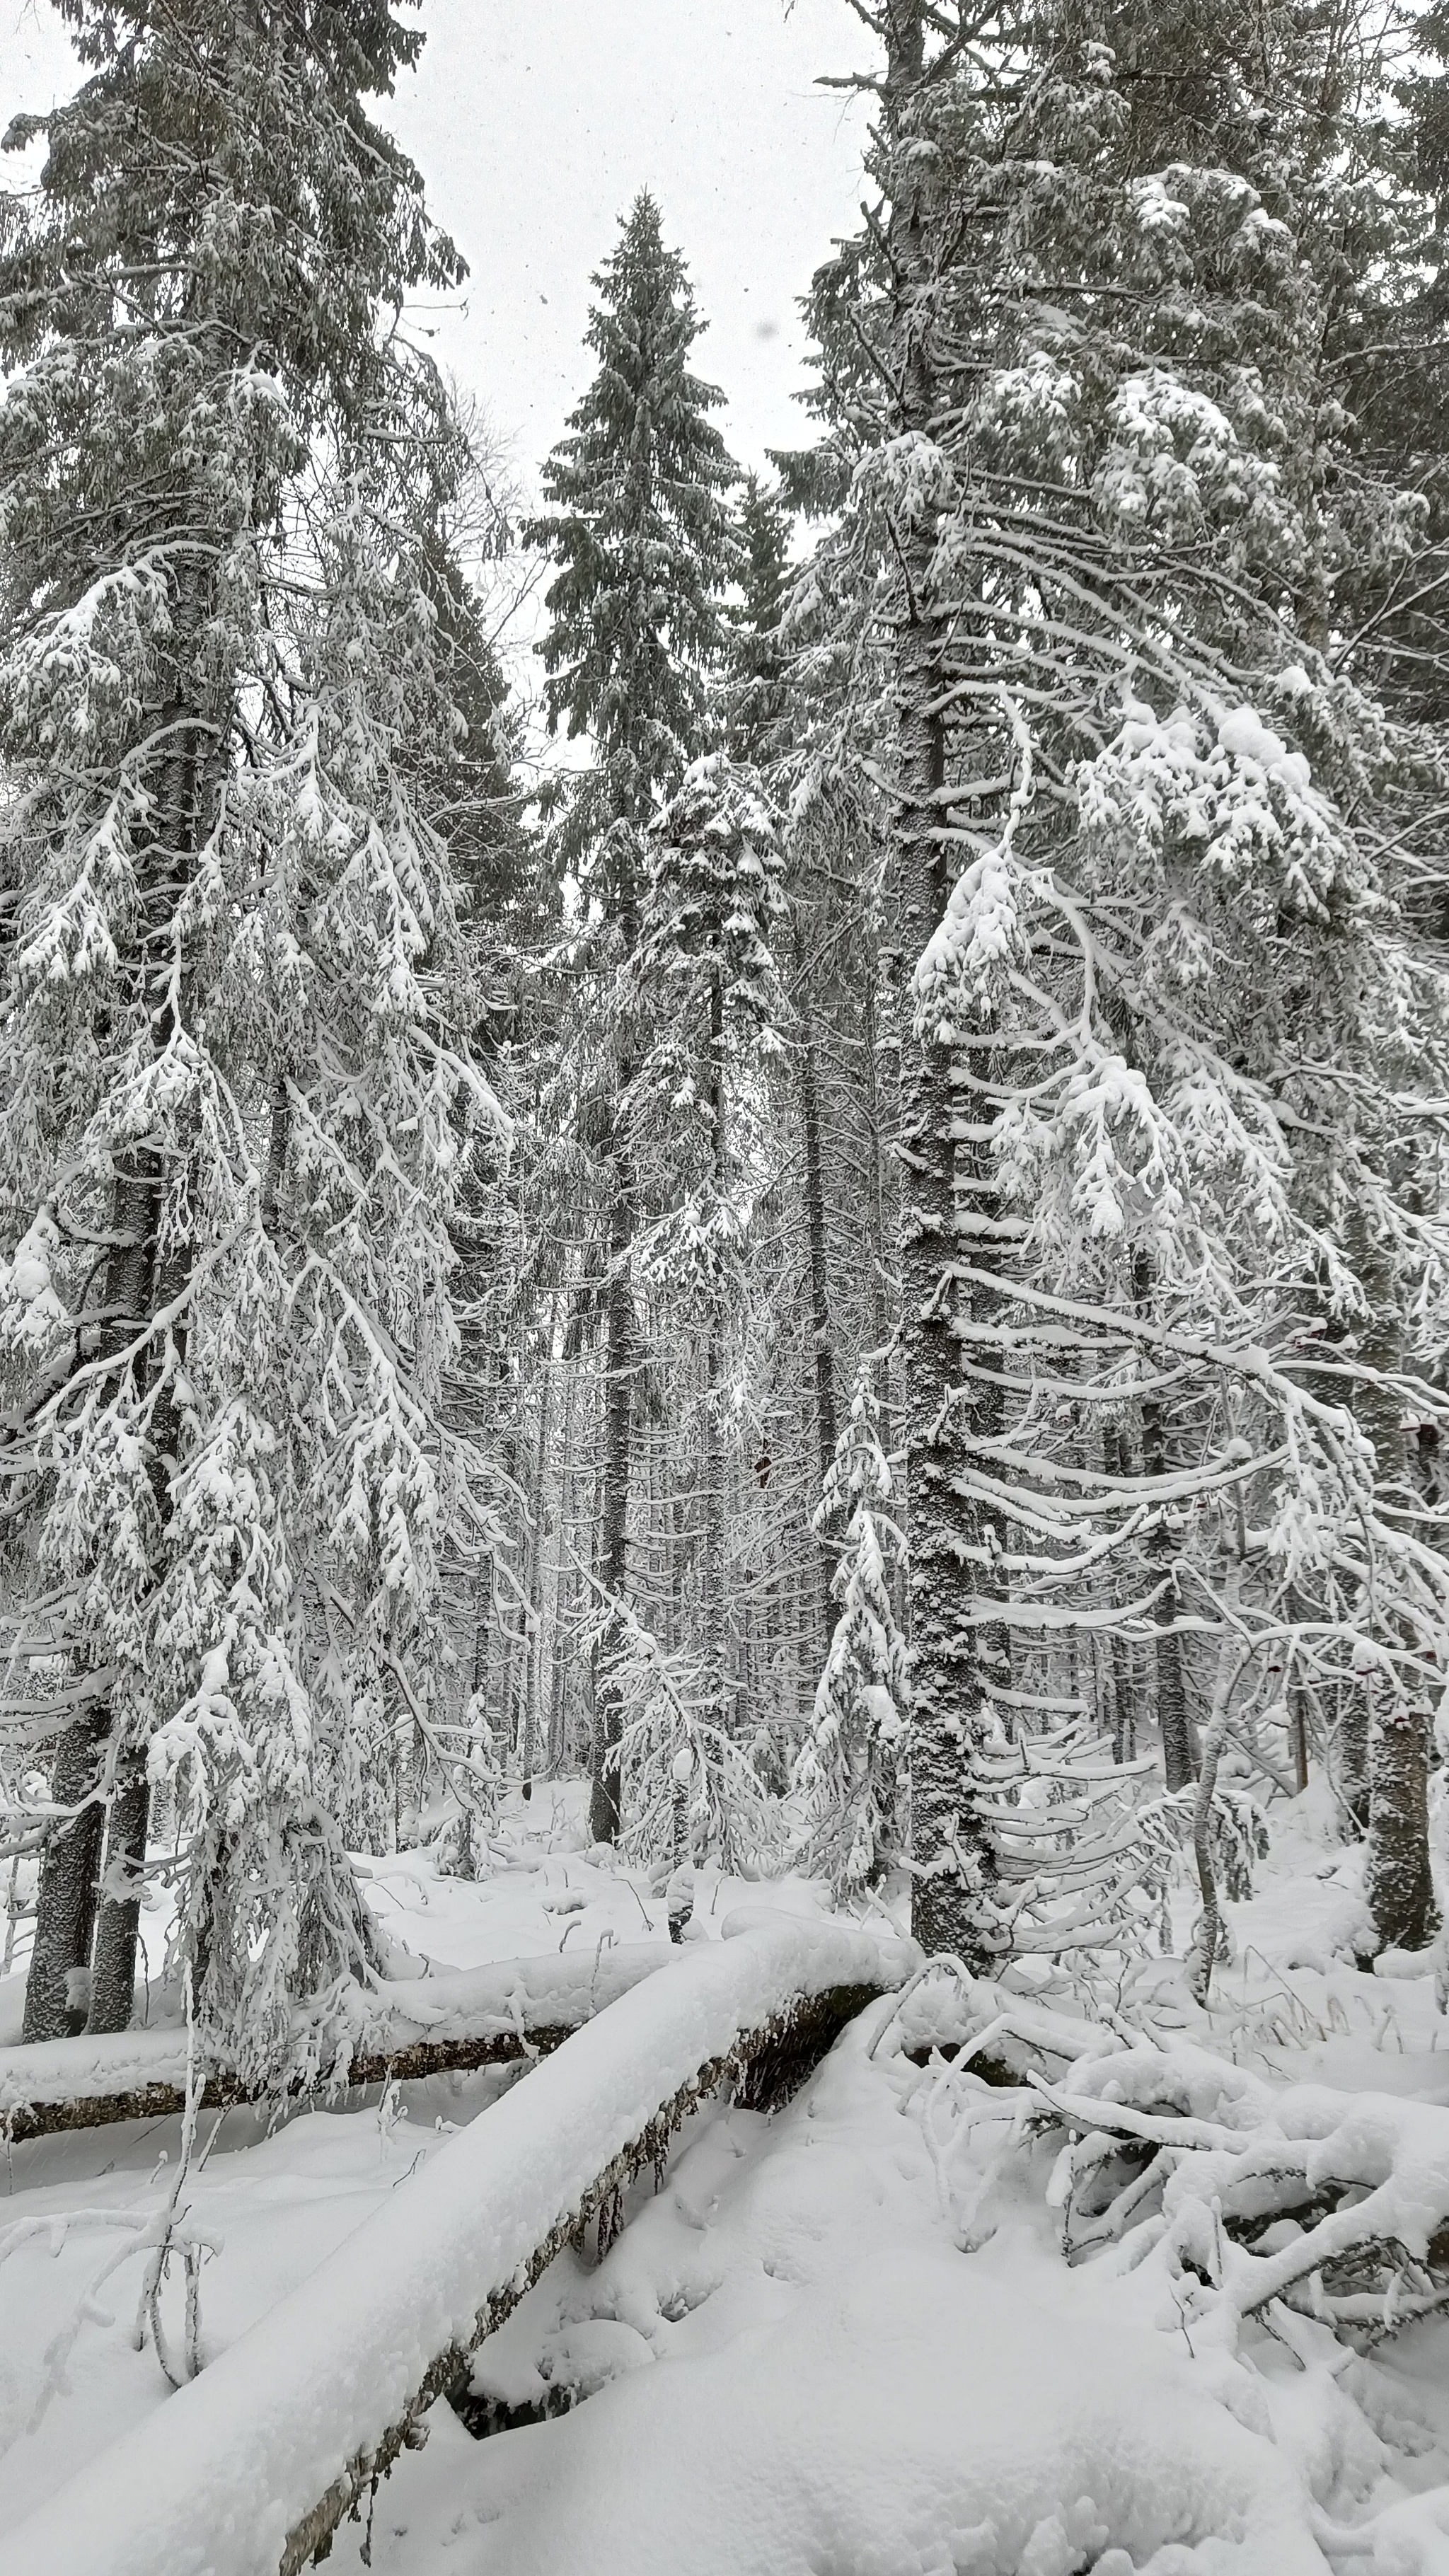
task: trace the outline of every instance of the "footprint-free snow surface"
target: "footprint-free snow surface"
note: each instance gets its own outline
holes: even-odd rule
[[[1152,2226],[1069,2260],[1063,2249],[1062,2128],[1032,2123],[1032,2097],[907,2052],[963,2008],[947,1986],[868,2007],[793,2103],[771,2115],[707,2103],[681,2131],[660,2188],[646,2175],[626,2196],[624,2231],[600,2262],[570,2246],[476,2356],[466,2407],[434,2406],[425,2449],[402,2456],[363,2521],[340,2529],[329,2565],[387,2576],[1078,2576],[1449,2576],[1449,2324],[1433,2315],[1359,2355],[1299,2305],[1248,2317],[1229,2335],[1209,2290],[1171,2264]],[[379,2209],[446,2198],[455,2127],[517,2120],[543,2070],[434,2080],[352,2112],[309,2113],[266,2139],[234,2113],[187,2192],[192,2224],[216,2244],[201,2273],[202,2382],[177,2399],[132,2336],[140,2261],[87,2288],[121,2244],[115,2220],[143,2218],[164,2198],[177,2124],[37,2141],[13,2154],[5,2223],[26,2231],[0,2267],[3,2568],[58,2576],[44,2504],[110,2445],[110,2477],[145,2476],[143,2428],[179,2427],[255,2320],[318,2309],[309,2331],[326,2341],[326,2285],[365,2265]],[[1390,2133],[1399,2101],[1427,2197],[1449,2148],[1449,2060],[1428,1977],[1365,1977],[1346,1958],[1358,1912],[1352,1865],[1308,1802],[1298,1802],[1255,1903],[1234,1910],[1238,1957],[1197,2014],[1173,1958],[1145,1961],[1110,2010],[1091,2011],[1045,1966],[1024,1967],[993,2000],[1002,2023],[1061,2044],[1052,2078],[1115,2117],[1142,2089],[1131,2034],[1182,2058],[1186,2102],[1220,2093],[1219,2123],[1263,2122],[1294,2085],[1376,2097],[1377,2132]],[[469,1889],[435,1879],[416,1855],[393,1875],[392,1921],[409,1946],[454,1966],[659,1932],[663,1908],[633,1876],[535,1846],[525,1866]],[[744,1903],[819,1922],[819,1892],[796,1883],[752,1890],[703,1878],[694,1932],[710,1939]],[[146,2576],[192,2576],[233,2563],[197,2489],[193,2555],[160,2559]],[[259,2451],[249,2492],[258,2530],[282,2503]],[[365,2280],[340,2300],[336,2329],[355,2335],[371,2298]],[[363,2346],[355,2375],[382,2388],[395,2355]],[[468,2290],[418,2273],[418,2309]],[[179,2349],[179,2282],[162,2307]],[[480,2237],[506,2214],[479,2208]]]

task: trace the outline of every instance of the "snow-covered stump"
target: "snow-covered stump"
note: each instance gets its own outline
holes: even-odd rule
[[[697,2100],[728,2081],[753,2100],[778,2095],[813,2065],[842,2025],[875,1996],[900,1988],[920,1958],[911,1946],[834,1924],[773,1918],[716,1943],[691,1945],[571,2036],[520,2085],[453,2138],[294,2291],[146,2420],[90,2463],[36,2514],[0,2541],[0,2576],[207,2576],[297,2576],[402,2449],[422,2442],[426,2409],[464,2375],[473,2352],[591,2217],[610,2222],[620,2192],[648,2164],[662,2162],[670,2133]]]

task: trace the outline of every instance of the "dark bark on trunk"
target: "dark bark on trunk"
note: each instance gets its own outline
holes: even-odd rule
[[[578,1370],[569,1367],[566,1377],[558,1491],[558,1531],[552,1590],[547,1758],[549,1774],[556,1777],[564,1765],[565,1692],[568,1660],[565,1649],[566,1607],[573,1586],[566,1571],[566,1552],[571,1543],[574,1464],[574,1426]]]
[[[151,1794],[142,1751],[134,1748],[124,1759],[110,1807],[103,1892],[97,1919],[87,2030],[92,2034],[125,2031],[133,2012],[140,1908]]]
[[[980,1812],[975,1765],[985,1697],[980,1640],[974,1623],[984,1541],[977,1514],[956,1483],[962,1452],[957,1398],[962,1396],[954,1325],[955,1175],[952,1057],[933,1029],[917,1030],[910,1017],[904,1043],[900,1145],[903,1338],[911,1573],[913,1934],[929,1953],[950,1950],[977,1972],[991,1962],[989,1918],[996,1863],[989,1828]],[[938,709],[944,632],[929,597],[933,531],[927,520],[904,534],[894,656],[899,768],[894,857],[899,914],[908,957],[918,957],[945,911],[950,876],[936,834],[939,792],[945,781],[945,725]],[[900,429],[930,432],[935,391],[925,334],[932,280],[924,214],[909,178],[903,178],[888,224],[896,314]],[[900,137],[903,110],[923,73],[924,23],[920,0],[891,0],[883,123],[888,140]]]
[[[627,1155],[621,1141],[615,1152],[609,1248],[610,1271],[606,1302],[606,1366],[599,1564],[599,1583],[617,1598],[624,1593],[628,1568],[627,1529],[632,1457],[633,1379],[635,1360],[635,1315],[627,1266],[633,1231],[632,1195]],[[615,1688],[601,1675],[596,1692],[594,1766],[589,1815],[590,1834],[596,1842],[617,1842],[620,1826],[619,1747],[623,1716]]]
[[[834,1356],[830,1316],[825,1195],[816,1043],[802,929],[797,919],[795,932],[796,962],[801,998],[802,1037],[800,1071],[805,1188],[818,1459],[822,1482],[833,1463],[838,1435]]]
[[[178,694],[158,715],[158,729],[169,744],[156,778],[156,835],[144,877],[137,931],[137,973],[152,1008],[153,1043],[159,1055],[174,1036],[169,935],[175,908],[214,815],[222,774],[214,731],[187,697],[186,647],[204,616],[203,603],[183,579],[176,618]],[[159,1153],[142,1143],[116,1173],[112,1201],[113,1248],[107,1261],[100,1352],[119,1359],[184,1283],[190,1257],[182,1246],[159,1276],[158,1246],[166,1178]],[[129,1891],[144,1868],[149,1795],[144,1780],[144,1747],[120,1742],[112,1754],[116,1787],[106,1874],[116,1892],[101,1898],[96,1936],[100,1979],[85,2026],[93,2032],[125,2029],[131,2017],[138,1899]],[[65,1837],[57,1837],[42,1859],[40,1901],[58,1943],[62,1924],[77,1947],[63,1974],[86,1966],[96,1915],[93,1897],[78,1905],[70,1882],[75,1856]],[[170,1471],[179,1433],[175,1407],[167,1393],[153,1411],[148,1471],[163,1526],[170,1511]],[[47,1999],[37,2001],[37,2018],[54,2021],[55,1981],[62,1967],[54,1946],[45,1972]],[[150,1383],[163,1362],[153,1342],[125,1366]],[[112,1712],[96,1722],[95,1739],[102,1745],[116,1723]],[[48,1900],[45,1880],[54,1871],[59,1881]],[[87,1862],[93,1889],[97,1854]],[[174,1336],[184,1355],[184,1326]]]
[[[1372,1732],[1369,1838],[1364,1887],[1378,1945],[1412,1951],[1426,1947],[1438,1927],[1428,1848],[1427,1757],[1429,1722],[1426,1712],[1398,1702],[1382,1711]]]
[[[953,1331],[954,1165],[949,1055],[929,1038],[913,1037],[906,1042],[901,1146],[903,1330],[911,1556],[912,1724],[912,1841],[915,1866],[912,1933],[929,1953],[952,1950],[978,1971],[987,1965],[980,1900],[991,1888],[992,1858],[987,1831],[975,1811],[970,1759],[986,1699],[980,1640],[973,1623],[982,1544],[976,1512],[954,1482],[960,1465],[958,1345]],[[902,785],[926,791],[902,832],[903,908],[914,948],[922,948],[945,905],[926,828],[929,790],[941,781],[940,724],[920,713],[931,697],[929,646],[907,632],[897,646],[902,685]]]
[[[725,1604],[723,1460],[719,1421],[720,1357],[717,1335],[712,1328],[706,1345],[700,1451],[701,1520],[700,1589],[701,1643],[712,1713],[717,1723],[724,1723],[728,1694],[725,1646]]]
[[[528,1621],[525,1648],[523,1717],[521,1735],[522,1796],[531,1801],[533,1779],[538,1760],[542,1693],[544,1563],[547,1526],[545,1503],[554,1384],[553,1361],[558,1322],[556,1297],[549,1319],[546,1360],[539,1391],[536,1434],[532,1463],[531,1521],[527,1554],[527,1587]]]
[[[800,1085],[804,1167],[804,1190],[809,1272],[816,1439],[819,1475],[822,1487],[833,1463],[838,1435],[834,1356],[830,1318],[825,1199],[817,1059],[812,1002],[803,930],[798,913],[794,925],[795,955],[801,1024]],[[837,1553],[829,1535],[822,1534],[818,1575],[818,1609],[821,1656],[827,1650],[833,1623],[829,1587]]]
[[[892,1446],[889,1367],[884,1355],[890,1339],[891,1306],[886,1273],[887,1229],[883,1132],[889,1122],[894,1139],[899,1115],[888,1115],[880,1078],[881,1041],[878,1034],[875,990],[868,983],[862,1008],[867,1090],[867,1178],[871,1222],[873,1343],[878,1356],[874,1377],[874,1391],[880,1414],[882,1446],[888,1454]],[[898,1112],[898,1097],[891,1106]]]
[[[117,1753],[106,1842],[106,1864],[96,1921],[95,1948],[87,2031],[94,2035],[126,2030],[132,2017],[141,1889],[143,1884],[151,1800],[144,1745],[130,1744]],[[167,1264],[167,1275],[158,1278],[156,1245],[161,1211],[161,1185],[159,1171],[147,1187],[137,1285],[149,1312],[165,1305],[181,1282]],[[147,1471],[163,1526],[170,1512],[170,1473],[180,1434],[179,1416],[169,1387],[158,1399],[152,1417],[152,1452]],[[184,1357],[184,1327],[177,1327],[176,1339]]]
[[[1417,1701],[1413,1684],[1399,1681],[1373,1715],[1363,1692],[1362,1728],[1367,1737],[1367,1846],[1364,1887],[1378,1945],[1414,1949],[1425,1947],[1437,1926],[1428,1847],[1427,1783],[1430,1716]],[[1359,1332],[1359,1357],[1366,1369],[1393,1378],[1403,1363],[1391,1266],[1360,1222],[1349,1230],[1355,1265],[1369,1305],[1369,1318]],[[1396,1518],[1411,1501],[1401,1401],[1394,1387],[1360,1383],[1355,1394],[1355,1411],[1376,1452],[1376,1493],[1380,1509]]]
[[[965,1253],[975,1268],[1005,1270],[1005,1240],[987,1130],[974,1124],[968,1109],[958,1108],[956,1127],[956,1231],[965,1237]],[[981,1337],[1001,1315],[1003,1294],[978,1278],[970,1284],[971,1366],[991,1373],[970,1383],[957,1410],[970,1440],[998,1441],[1006,1428],[1006,1392],[999,1345]],[[1010,1736],[1014,1733],[1009,1694],[1014,1686],[1010,1622],[985,1620],[977,1633],[983,1691]],[[982,1599],[1006,1603],[1010,1589],[1004,1566],[1009,1527],[1000,1505],[983,1501],[975,1509],[983,1562],[978,1583]]]
[[[900,1124],[900,1046],[898,1036],[880,1040],[875,983],[868,980],[864,997],[863,1022],[867,1083],[867,1172],[871,1226],[872,1288],[873,1392],[878,1409],[880,1444],[888,1460],[894,1453],[897,1438],[891,1362],[893,1295],[888,1263],[887,1154],[897,1152]],[[895,1614],[903,1633],[909,1632],[908,1570],[899,1560],[891,1567],[890,1586]],[[895,1079],[885,1086],[881,1080],[881,1052],[894,1058]],[[872,961],[872,977],[884,962],[878,953]],[[887,1015],[894,1026],[893,1010]]]
[[[1180,1609],[1180,1594],[1174,1566],[1175,1544],[1163,1512],[1146,1540],[1146,1555],[1155,1580],[1161,1585],[1154,1607],[1157,1710],[1167,1789],[1172,1792],[1185,1788],[1197,1774],[1200,1757],[1188,1705],[1182,1638],[1173,1627]],[[1143,1473],[1148,1478],[1162,1478],[1167,1474],[1166,1427],[1161,1405],[1154,1396],[1144,1396],[1141,1405]],[[1153,1282],[1150,1260],[1139,1253],[1134,1263],[1134,1297],[1140,1313],[1148,1310]]]
[[[108,1729],[104,1717],[72,1724],[60,1738],[52,1773],[52,1794],[55,1804],[79,1810],[74,1816],[55,1823],[48,1834],[40,1873],[33,1952],[27,1979],[22,2034],[24,2043],[46,2041],[78,2034],[86,2026],[87,2006],[73,1995],[72,1979],[89,1961],[104,1824],[104,1805],[98,1790]]]
[[[90,2020],[94,2002],[67,2008],[64,1999],[72,1978],[89,1969],[98,1908],[97,1888],[105,1826],[105,1801],[99,1794],[75,1824],[48,1837],[41,1862],[36,1937],[27,1986],[23,2036],[36,2039],[63,2036],[85,2029],[125,2029],[131,2014],[131,1988],[127,1988],[122,2020]],[[137,1154],[133,1173],[115,1182],[111,1217],[117,1240],[108,1257],[103,1294],[106,1317],[103,1348],[116,1353],[126,1347],[149,1318],[153,1299],[155,1241],[159,1210],[159,1176],[154,1155]],[[70,1805],[102,1788],[112,1721],[110,1708],[101,1708],[87,1725],[69,1728],[61,1740],[52,1781],[56,1803]],[[108,1921],[114,1909],[108,1900],[100,1903],[107,1966],[106,1997],[114,2010],[118,1966],[125,1954],[124,1924]],[[145,1816],[140,1817],[140,1850],[112,1838],[112,1856],[125,1871],[144,1859]],[[125,1818],[125,1832],[135,1833],[138,1813],[133,1802]],[[134,1933],[129,1943],[134,1975]]]
[[[1289,1747],[1293,1759],[1296,1789],[1300,1794],[1309,1786],[1309,1695],[1303,1676],[1301,1652],[1295,1647],[1290,1654],[1286,1697],[1289,1716]],[[1288,1619],[1296,1622],[1302,1614],[1297,1588],[1290,1585],[1284,1601]]]
[[[712,1292],[706,1317],[705,1381],[701,1449],[701,1640],[714,1718],[722,1727],[726,1722],[729,1689],[726,1650],[724,1456],[719,1412],[723,1375],[723,1317],[719,1294]],[[727,1144],[723,1049],[724,1044],[723,989],[718,969],[709,983],[708,1062],[716,1202],[722,1204],[727,1184]]]
[[[1134,1682],[1126,1641],[1119,1633],[1113,1632],[1110,1643],[1113,1698],[1113,1758],[1119,1762],[1136,1759],[1138,1727]],[[1103,1465],[1108,1477],[1123,1481],[1128,1473],[1126,1443],[1120,1428],[1108,1423],[1103,1432]]]

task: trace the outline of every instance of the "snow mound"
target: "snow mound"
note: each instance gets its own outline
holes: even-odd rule
[[[573,2416],[484,2445],[471,2482],[471,2518],[480,2526],[456,2562],[475,2576],[550,2576],[570,2567],[600,2576],[961,2576],[1064,2576],[1090,2565],[1102,2576],[1206,2570],[1213,2576],[1323,2576],[1326,2562],[1305,2527],[1301,2489],[1287,2463],[1204,2393],[1160,2335],[1126,2326],[1105,2346],[1099,2330],[1006,2287],[959,2255],[901,2246],[803,2294],[785,2323],[731,2349],[619,2376]],[[641,2513],[639,2463],[648,2459],[647,2513]]]

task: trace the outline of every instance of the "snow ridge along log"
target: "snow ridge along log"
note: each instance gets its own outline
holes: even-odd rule
[[[531,2076],[446,2143],[308,2278],[190,2382],[99,2456],[0,2544],[3,2576],[299,2576],[378,2474],[419,2438],[421,2417],[577,2229],[596,2213],[608,2220],[623,2184],[664,2152],[670,2130],[695,2100],[730,2079],[751,2099],[785,2090],[859,2008],[905,1982],[920,1953],[842,1925],[781,1919],[686,1949],[566,2040]]]
[[[353,2088],[546,2054],[605,2007],[678,1954],[664,1939],[571,1951],[387,1983],[358,1995],[347,2067],[294,2090],[332,2099]],[[0,2049],[0,2139],[14,2145],[45,2134],[179,2114],[185,2102],[186,2042],[184,2027],[173,2024],[100,2037],[90,2036]],[[220,2069],[207,2078],[202,2108],[243,2107],[257,2098],[235,2078]]]

